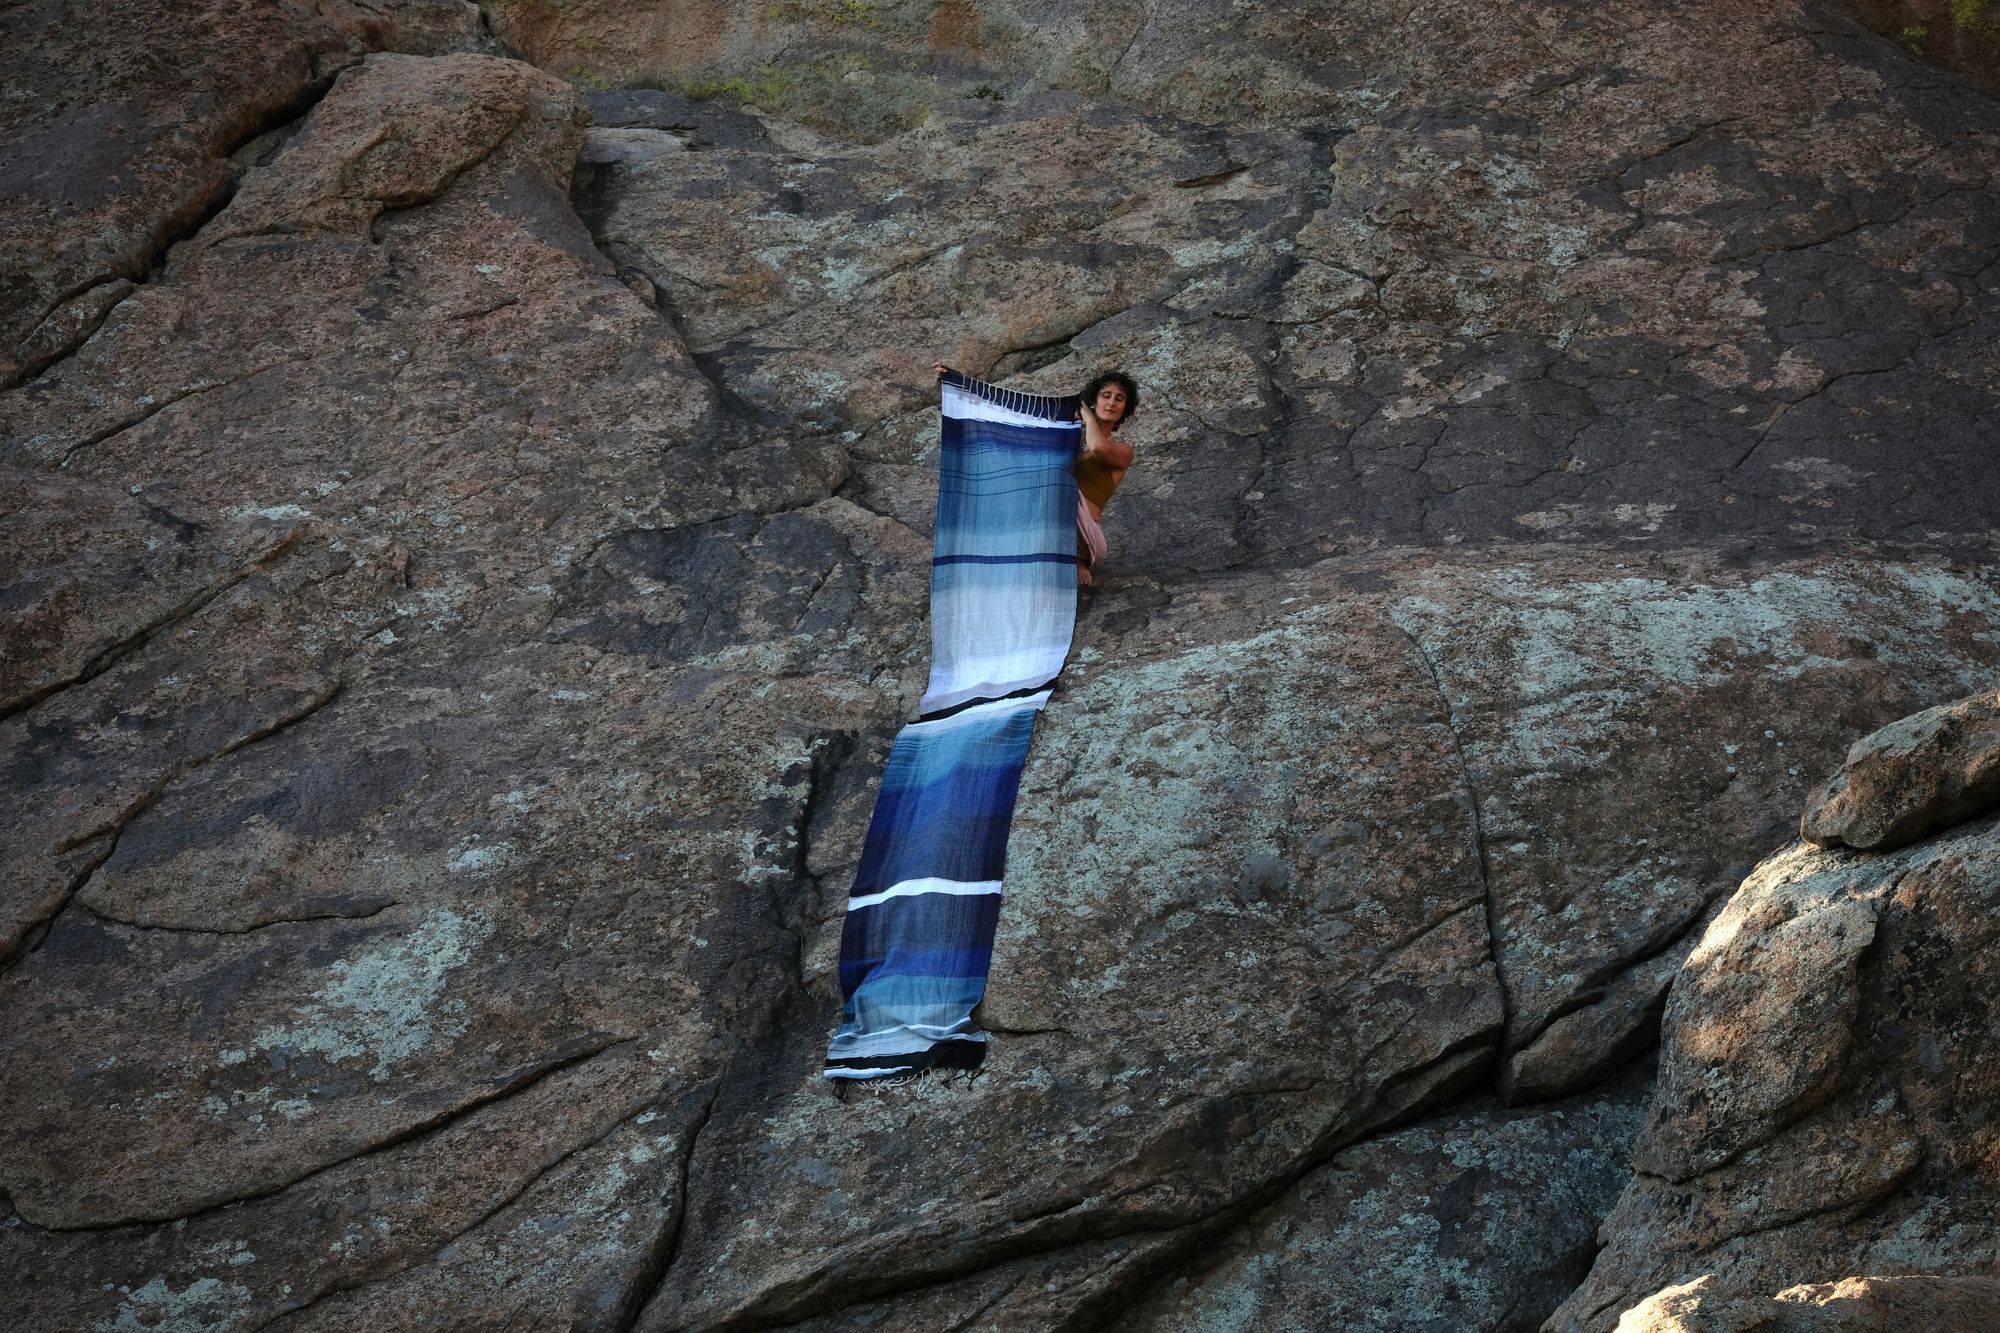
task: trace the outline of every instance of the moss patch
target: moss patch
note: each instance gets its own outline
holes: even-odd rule
[[[686,82],[675,90],[695,100],[724,99],[793,120],[824,133],[865,143],[879,142],[923,123],[941,94],[936,79],[902,72],[883,73],[872,69],[866,55],[846,53],[801,64],[768,64],[742,75]]]
[[[871,0],[772,0],[763,7],[763,16],[768,20],[813,22],[839,27],[877,27],[879,22],[876,4]]]

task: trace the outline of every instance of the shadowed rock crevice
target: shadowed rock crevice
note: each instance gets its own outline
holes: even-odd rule
[[[361,912],[345,913],[327,913],[271,919],[233,928],[172,925],[122,919],[88,903],[80,904],[78,908],[101,923],[141,930],[157,930],[198,934],[243,934],[279,926],[301,925],[321,921],[348,921],[367,920],[402,904],[391,900]]]
[[[631,1333],[672,1269],[679,1255],[688,1207],[690,1175],[701,1137],[714,1113],[723,1085],[719,1082],[706,1091],[697,1117],[685,1133],[683,1149],[679,1159],[676,1204],[667,1221],[658,1231],[654,1242],[645,1252],[624,1300],[619,1305],[614,1327],[622,1333]]]

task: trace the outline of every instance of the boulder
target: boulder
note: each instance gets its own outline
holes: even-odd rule
[[[1800,825],[1800,837],[1817,846],[1884,852],[2000,808],[2000,693],[1992,693],[1933,708],[1893,723],[1855,743],[1839,771],[1809,797]]]
[[[382,5],[333,1],[304,7],[211,0],[133,7],[100,0],[33,0],[0,10],[0,49],[6,52],[10,95],[0,107],[0,390],[31,377],[81,344],[151,271],[169,245],[189,234],[226,201],[244,165],[231,159],[309,108],[336,74],[372,50],[437,51],[483,45],[476,8],[466,0],[392,0]]]
[[[1846,1274],[1950,1278],[1988,1275],[1999,1255],[1986,1222],[1996,1204],[1987,1164],[1999,1135],[1992,1084],[2000,1066],[1992,1020],[2000,989],[1991,964],[2000,916],[2000,828],[1989,818],[1895,852],[1873,856],[1796,845],[1760,865],[1704,934],[1669,996],[1658,1083],[1635,1149],[1636,1178],[1603,1226],[1604,1249],[1586,1282],[1549,1322],[1550,1330],[1607,1330],[1647,1292],[1704,1278],[1718,1301],[1748,1300],[1794,1284],[1835,1282]]]

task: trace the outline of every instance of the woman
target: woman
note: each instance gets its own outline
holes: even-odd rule
[[[1080,395],[1079,415],[1084,427],[1084,441],[1074,468],[1078,484],[1079,583],[1086,586],[1094,585],[1093,569],[1107,555],[1108,547],[1101,525],[1103,510],[1134,461],[1133,449],[1111,433],[1138,409],[1137,383],[1121,372],[1113,371],[1097,376]]]
[[[1094,378],[1079,396],[1078,416],[1084,427],[1082,444],[1073,469],[1078,483],[1078,582],[1086,587],[1094,585],[1093,569],[1109,552],[1101,523],[1103,510],[1134,461],[1134,449],[1111,433],[1138,410],[1139,392],[1135,381],[1121,371],[1111,371]],[[936,377],[941,380],[948,368],[941,361],[933,364]]]

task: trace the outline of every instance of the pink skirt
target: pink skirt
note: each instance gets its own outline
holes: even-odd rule
[[[1091,510],[1087,500],[1079,495],[1077,520],[1078,542],[1078,581],[1081,586],[1094,585],[1093,568],[1108,555],[1108,545],[1101,525]]]

